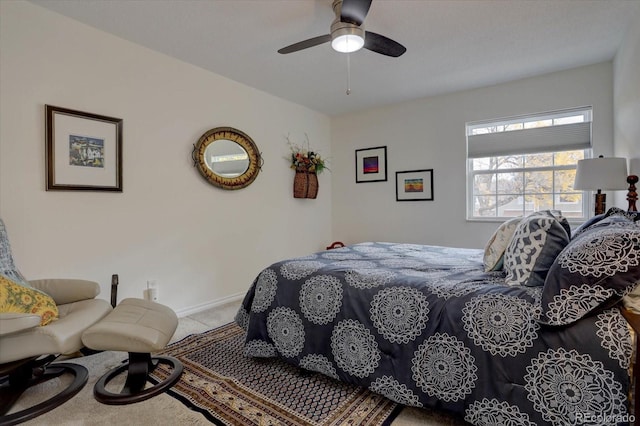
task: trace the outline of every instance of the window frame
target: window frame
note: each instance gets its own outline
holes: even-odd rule
[[[554,209],[559,198],[565,192],[556,192],[556,172],[564,170],[576,170],[577,164],[569,165],[555,165],[555,154],[571,151],[583,151],[583,159],[592,158],[592,141],[591,132],[593,117],[593,106],[584,106],[575,108],[497,119],[465,123],[465,130],[467,147],[466,160],[466,221],[476,221],[497,222],[507,220],[514,216],[499,216],[498,197],[506,195],[499,191],[499,173],[521,173],[524,181],[527,172],[552,172],[551,192],[527,192],[524,183],[520,194],[505,194],[519,196],[522,201],[522,215],[527,213],[525,200],[527,195],[550,194]],[[497,140],[489,134],[504,134],[499,140],[505,141],[505,137],[512,131],[525,133],[530,129],[534,132],[539,129],[556,127],[557,131],[563,132],[565,128],[557,127],[576,123],[588,123],[583,141],[581,147],[571,147],[561,133],[557,149],[550,145],[538,145],[538,150],[524,144],[516,133],[508,140],[516,140],[516,145],[507,148],[504,143],[496,146],[488,145],[489,151],[483,147],[485,143]],[[524,161],[517,167],[499,168],[492,170],[474,170],[474,161],[483,158],[498,158],[506,156],[536,155],[539,154],[553,154],[552,165],[528,167]],[[495,216],[475,216],[474,202],[479,194],[474,194],[474,183],[477,175],[496,175],[495,185],[487,196],[493,196],[496,200]],[[591,201],[587,191],[574,191],[582,194],[582,217],[568,217],[569,221],[577,223],[588,219],[591,208]],[[552,125],[540,126],[530,124],[550,120]],[[582,116],[582,121],[571,120],[567,121],[567,117]],[[537,137],[540,133],[527,133]],[[493,128],[497,130],[482,131]]]
[[[551,208],[555,208],[558,198],[564,193],[555,191],[555,172],[566,170],[576,170],[577,164],[571,165],[557,165],[530,167],[523,166],[515,168],[507,168],[491,170],[473,170],[473,164],[474,158],[467,158],[467,177],[466,216],[468,221],[501,222],[512,218],[516,216],[474,216],[474,197],[473,186],[475,175],[484,175],[504,173],[523,173],[523,180],[527,172],[552,172],[552,177],[551,186],[554,190],[550,192],[541,193],[529,192],[524,191],[517,195],[524,199],[527,195],[548,194],[552,197],[554,206]],[[566,217],[571,222],[581,223],[588,219],[591,208],[590,197],[587,196],[588,191],[575,190],[576,193],[582,193],[582,216]],[[496,198],[510,194],[504,194],[499,192],[496,181],[496,186],[494,192],[490,195]],[[551,152],[547,152],[520,154],[517,155],[555,154],[568,151],[555,151]],[[592,149],[584,149],[584,159],[592,158]],[[526,206],[523,201],[523,209],[520,215],[526,214]]]

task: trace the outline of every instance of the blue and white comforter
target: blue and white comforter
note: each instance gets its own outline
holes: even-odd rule
[[[466,421],[477,425],[618,424],[627,421],[628,369],[632,351],[631,339],[626,322],[616,307],[586,318],[570,326],[553,328],[539,324],[541,287],[506,286],[502,272],[483,273],[482,250],[390,243],[363,243],[275,263],[261,272],[246,295],[236,320],[247,332],[246,355],[258,357],[279,357],[295,365],[370,389],[404,405],[445,409],[461,414]]]

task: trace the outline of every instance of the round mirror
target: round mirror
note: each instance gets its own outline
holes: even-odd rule
[[[218,127],[205,132],[200,138],[194,148],[193,156],[194,162],[200,172],[211,184],[224,189],[238,189],[246,187],[254,181],[260,171],[261,163],[261,158],[256,145],[250,137],[239,130],[228,127]]]

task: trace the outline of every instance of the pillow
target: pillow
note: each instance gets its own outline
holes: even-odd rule
[[[571,230],[571,226],[566,218],[562,214],[561,210],[544,210],[534,213],[537,214],[541,214],[550,216],[557,219],[566,232],[570,240],[572,235]]]
[[[40,325],[44,326],[58,318],[59,314],[58,309],[53,299],[45,293],[35,289],[21,285],[8,277],[0,274],[0,313],[19,313],[40,315],[41,319]]]
[[[617,216],[621,216],[626,218],[632,221],[636,222],[640,221],[640,212],[632,212],[626,211],[616,207],[612,207],[606,212],[605,217]]]
[[[521,217],[516,217],[501,224],[491,237],[485,246],[483,260],[485,273],[486,272],[502,270],[503,266],[504,253],[511,240],[517,226],[523,218]]]
[[[606,218],[606,214],[603,213],[595,216],[589,219],[577,227],[574,232],[572,238],[574,238],[578,235],[585,231],[593,225],[599,222],[605,218]]]
[[[628,212],[616,207],[611,207],[606,213],[595,216],[585,222],[578,227],[575,232],[573,238],[595,225],[596,225],[601,221],[609,217],[617,217],[626,218],[632,221],[640,221],[640,212]]]
[[[630,310],[635,314],[640,315],[640,285],[640,281],[635,283],[635,286],[632,291],[625,295],[622,300],[624,307]]]
[[[15,266],[12,256],[6,228],[1,218],[0,220],[0,273],[25,286],[30,287],[27,281],[17,269]]]
[[[517,227],[504,255],[504,269],[506,273],[505,282],[509,285],[540,286],[544,284],[548,271],[557,256],[568,243],[570,239],[567,228],[570,232],[568,221],[560,214],[549,211],[540,211],[532,214],[521,220]]]
[[[564,325],[572,323],[594,311],[607,308],[618,302],[624,296],[632,293],[640,280],[640,224],[619,216],[613,216],[602,220],[573,239],[557,257],[550,269],[544,285],[541,301],[541,323],[552,325]]]

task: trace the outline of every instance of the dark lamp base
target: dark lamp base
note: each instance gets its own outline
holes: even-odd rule
[[[602,193],[599,189],[598,191],[595,195],[595,215],[597,215],[605,213],[606,207],[606,194]]]
[[[638,176],[634,175],[629,175],[627,178],[627,182],[629,185],[627,197],[628,203],[628,212],[637,212],[636,202],[638,199],[638,195],[636,191],[636,187],[635,185],[638,181]]]

